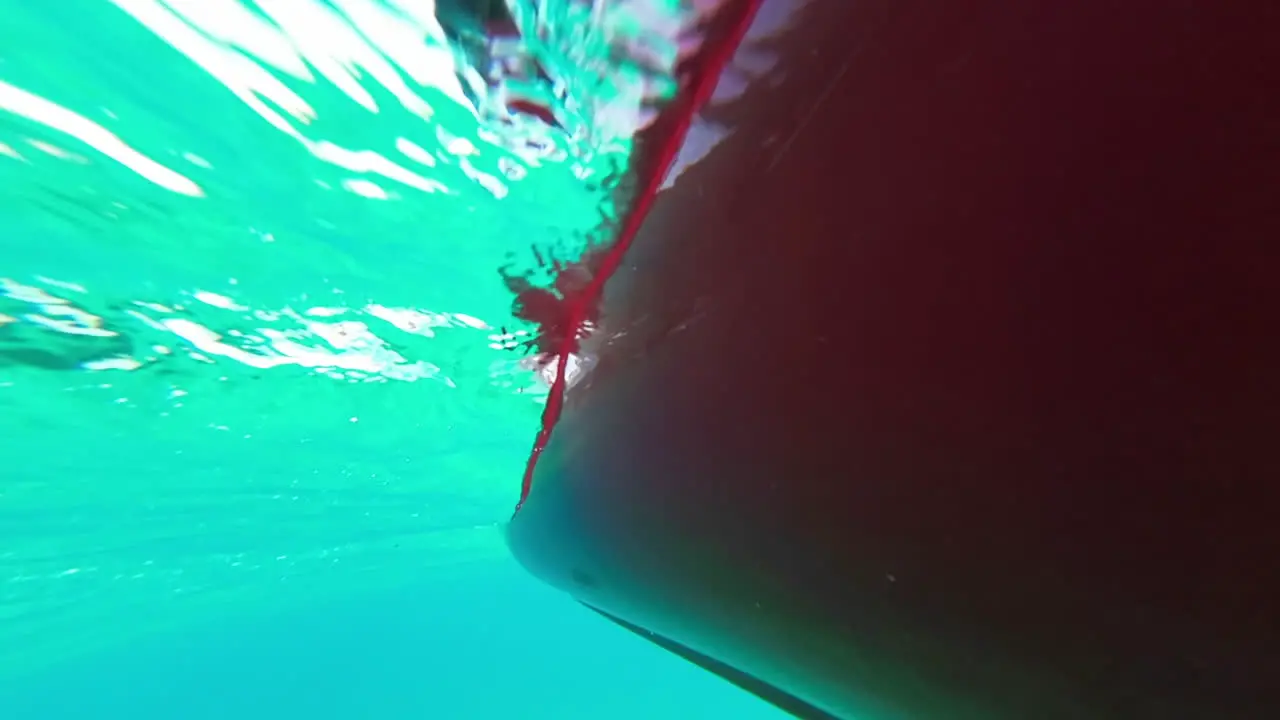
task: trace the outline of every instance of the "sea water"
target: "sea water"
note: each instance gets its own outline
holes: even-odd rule
[[[520,350],[532,329],[515,322],[500,267],[536,273],[549,255],[570,257],[601,239],[613,217],[616,180],[654,97],[672,91],[664,74],[680,50],[662,28],[678,26],[680,2],[511,2],[507,26],[486,25],[474,2],[417,0],[0,0],[0,720],[128,718],[746,718],[778,715],[725,683],[617,629],[522,575],[500,541],[547,390]]]

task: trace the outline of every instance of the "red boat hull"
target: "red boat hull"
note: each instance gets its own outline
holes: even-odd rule
[[[1280,718],[1280,436],[1277,263],[1280,234],[1280,8],[1266,2],[914,2],[810,0],[770,40],[744,39],[723,78],[750,59],[756,76],[739,97],[700,110],[726,130],[725,138],[658,195],[599,296],[598,362],[567,394],[508,535],[513,552],[533,575],[804,717],[992,719]],[[787,0],[764,0],[755,23],[777,20]],[[653,138],[652,154],[678,134]]]

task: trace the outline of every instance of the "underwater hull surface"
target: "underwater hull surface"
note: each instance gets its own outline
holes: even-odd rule
[[[1278,503],[1275,260],[1277,232],[1277,10],[1265,2],[955,3],[764,0],[756,25],[790,15],[785,31],[744,39],[724,78],[749,59],[754,79],[739,96],[704,106],[700,115],[731,132],[662,190],[602,291],[593,369],[569,390],[508,536],[514,555],[535,575],[625,625],[805,717],[993,719],[1280,718]]]

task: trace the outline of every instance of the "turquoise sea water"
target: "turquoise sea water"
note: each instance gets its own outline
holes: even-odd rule
[[[581,2],[511,3],[527,41],[498,46],[427,0],[314,0],[0,0],[0,719],[87,718],[755,718],[778,714],[700,670],[643,643],[524,576],[506,555],[500,529],[513,508],[545,390],[523,355],[508,348],[522,339],[498,267],[538,271],[538,257],[571,257],[596,240],[613,215],[611,175],[628,161],[630,133],[643,118],[641,98],[665,91],[660,73],[616,64],[619,44],[675,5],[655,0],[605,18]],[[514,98],[553,109],[556,124],[508,111]],[[661,43],[648,43],[649,56],[670,59]]]

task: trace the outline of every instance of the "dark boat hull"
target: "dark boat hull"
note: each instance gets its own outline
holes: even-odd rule
[[[662,192],[602,292],[598,363],[568,394],[508,535],[517,559],[544,581],[804,717],[993,719],[1280,718],[1280,535],[1274,528],[1280,501],[1276,264],[1280,235],[1277,10],[1263,2],[1014,3],[978,0],[948,3],[811,0],[773,40],[744,42],[738,53],[773,53],[777,63],[738,98],[702,111],[733,132]],[[766,0],[757,19],[776,16],[783,0]]]

